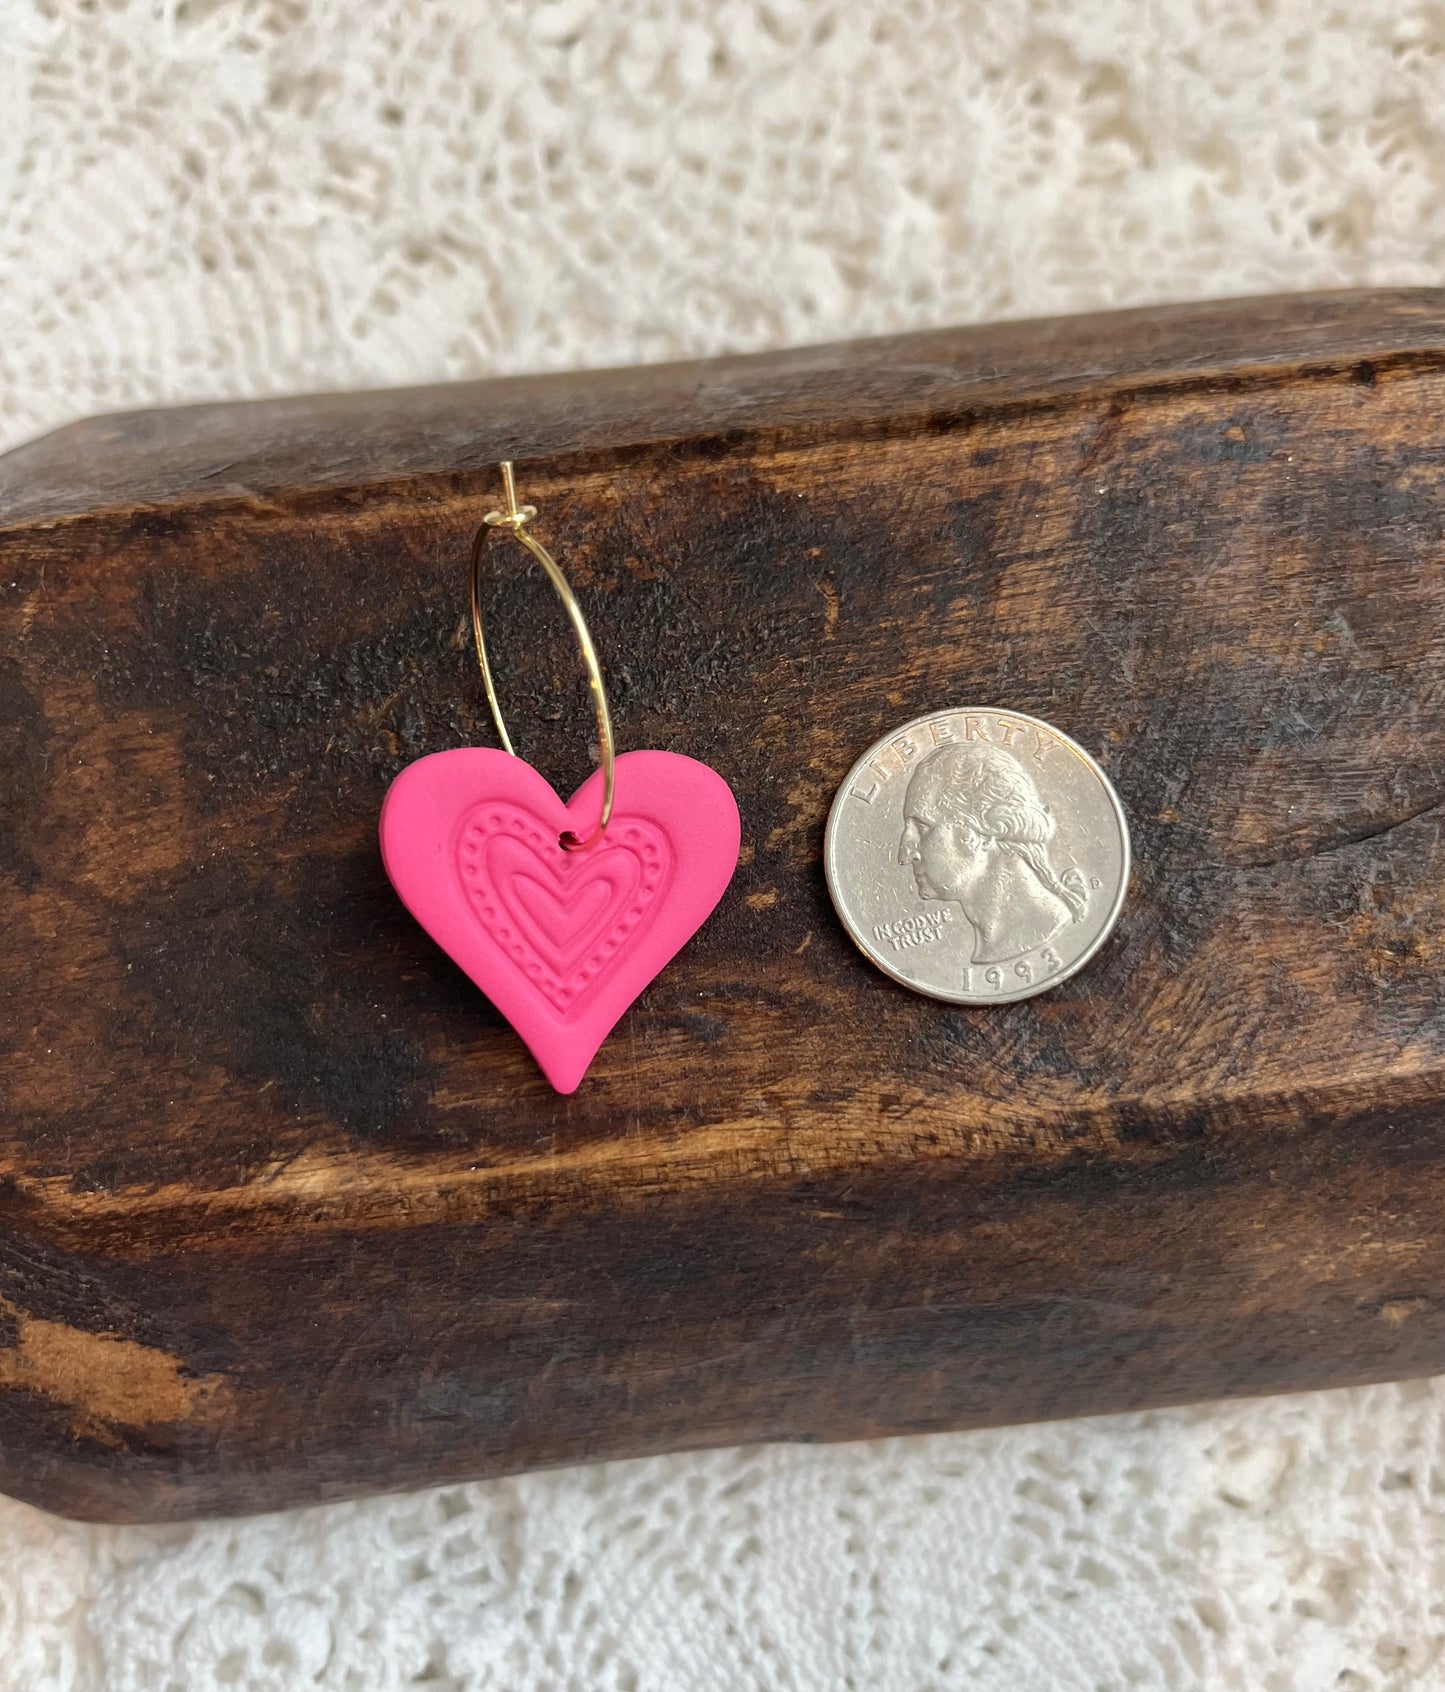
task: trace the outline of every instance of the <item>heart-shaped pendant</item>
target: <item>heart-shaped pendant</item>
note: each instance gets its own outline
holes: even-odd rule
[[[562,835],[581,833],[596,821],[603,775],[596,771],[566,805],[532,766],[504,751],[473,748],[432,754],[404,768],[388,790],[379,823],[385,870],[410,912],[512,1024],[558,1092],[575,1091],[598,1048],[625,1010],[701,925],[723,895],[736,865],[740,844],[740,815],[728,784],[708,766],[680,754],[639,750],[616,757],[614,808],[605,832],[583,851],[563,848]]]

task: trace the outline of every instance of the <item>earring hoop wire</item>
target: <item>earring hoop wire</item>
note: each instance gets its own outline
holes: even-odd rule
[[[597,826],[584,840],[567,830],[559,841],[565,850],[586,850],[600,842],[612,816],[615,786],[615,746],[610,712],[600,664],[582,609],[560,567],[547,549],[528,532],[526,526],[537,514],[534,505],[517,505],[512,461],[500,464],[506,508],[486,513],[473,541],[470,562],[470,594],[471,616],[476,652],[490,709],[505,752],[516,756],[497,695],[484,634],[480,593],[482,560],[489,529],[505,529],[539,563],[566,610],[575,633],[587,673],[596,715],[603,786],[602,808]]]

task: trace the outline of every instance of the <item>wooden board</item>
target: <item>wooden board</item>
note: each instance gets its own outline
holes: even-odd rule
[[[748,1439],[852,1439],[1445,1370],[1445,842],[1445,293],[1414,291],[1239,302],[931,334],[717,363],[154,413],[77,424],[0,462],[0,1487],[56,1510],[119,1520],[260,1509],[526,1467]],[[575,1096],[554,1095],[510,1030],[410,920],[382,877],[374,831],[385,784],[408,759],[492,737],[464,626],[466,549],[507,456],[585,602],[610,675],[621,745],[688,752],[727,775],[744,815],[744,865],[717,915],[625,1018]],[[1138,864],[1120,929],[1093,965],[1052,994],[1003,1008],[962,1010],[909,994],[865,963],[834,920],[819,867],[822,824],[836,782],[877,734],[923,711],[975,700],[1044,716],[1100,756],[1132,817]],[[506,556],[489,588],[505,694],[524,752],[565,789],[589,768],[584,687],[550,593]]]

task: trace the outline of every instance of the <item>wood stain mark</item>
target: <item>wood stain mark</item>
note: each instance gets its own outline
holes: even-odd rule
[[[14,1327],[14,1343],[0,1351],[0,1388],[37,1393],[70,1410],[72,1430],[77,1434],[116,1444],[119,1430],[188,1421],[199,1413],[221,1407],[227,1392],[221,1376],[188,1377],[180,1363],[165,1350],[111,1334],[92,1333],[60,1322],[33,1317],[0,1296],[0,1311]]]

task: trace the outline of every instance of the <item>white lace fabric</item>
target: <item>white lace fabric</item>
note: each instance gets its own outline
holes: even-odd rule
[[[1348,284],[1439,282],[1445,262],[1445,10],[1407,0],[712,0],[0,0],[0,445],[114,407],[632,362],[1117,304]],[[245,1521],[162,1529],[88,1528],[0,1502],[0,1687],[7,1692],[558,1692],[1113,1692],[1124,1688],[1360,1692],[1445,1688],[1445,1384],[1428,1383],[838,1449],[724,1451],[555,1473]]]

